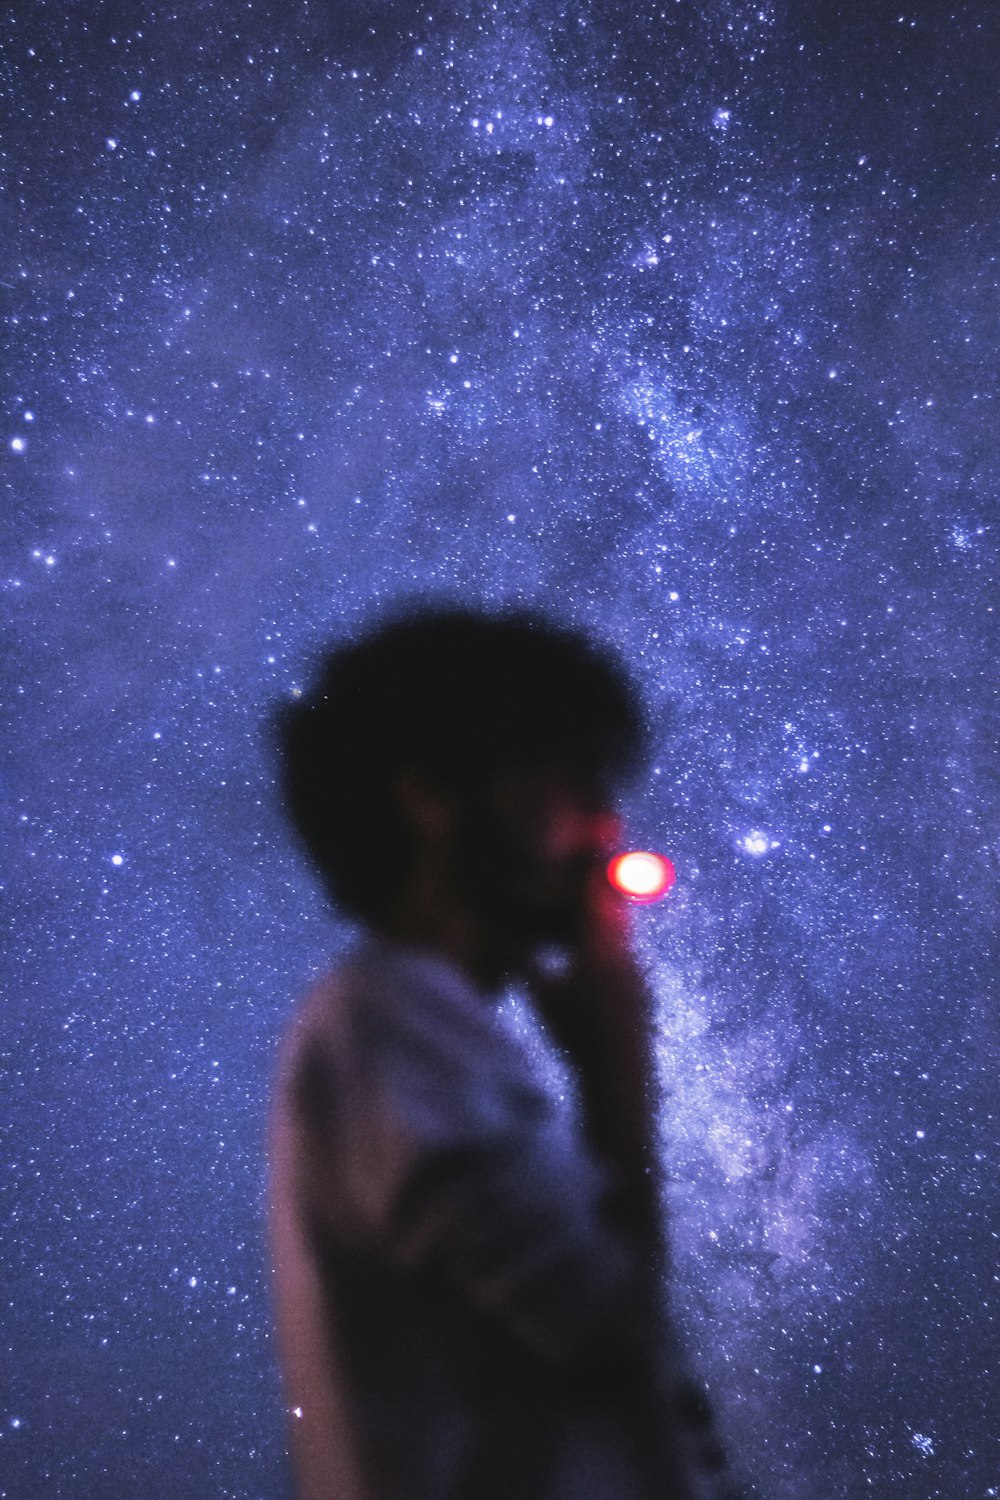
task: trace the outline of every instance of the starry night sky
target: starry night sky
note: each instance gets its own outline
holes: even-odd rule
[[[660,0],[659,4],[480,3],[38,4],[12,6],[4,21],[2,537],[5,737],[0,858],[8,931],[0,1103],[4,1142],[0,1495],[6,1500],[272,1500],[286,1488],[263,1238],[264,1122],[275,1043],[297,993],[344,938],[292,844],[276,802],[267,715],[306,680],[318,649],[400,596],[539,603],[617,643],[649,696],[658,739],[654,773],[629,806],[634,840],[672,853],[679,885],[639,922],[659,1001],[679,1310],[734,1447],[764,1500],[971,1500],[1000,1494],[996,922],[1000,827],[997,727],[1000,14],[992,4]]]

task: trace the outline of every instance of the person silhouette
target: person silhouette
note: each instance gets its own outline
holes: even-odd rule
[[[689,1500],[731,1492],[707,1407],[686,1373],[668,1315],[648,992],[629,940],[629,905],[604,877],[607,861],[622,839],[615,798],[643,763],[646,732],[639,700],[620,666],[586,637],[537,615],[444,608],[397,615],[327,656],[311,689],[277,717],[281,779],[291,819],[337,907],[361,925],[355,946],[299,1005],[283,1042],[272,1111],[270,1220],[277,1324],[297,1500]],[[502,1000],[512,985],[538,1024],[542,1047],[510,1022]],[[556,1086],[560,1058],[573,1086]]]

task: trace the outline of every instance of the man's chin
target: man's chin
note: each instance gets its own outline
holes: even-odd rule
[[[548,908],[542,911],[536,909],[522,914],[519,921],[511,924],[510,933],[512,945],[525,954],[533,957],[540,951],[547,949],[560,949],[571,950],[579,946],[583,936],[583,923],[578,910]]]

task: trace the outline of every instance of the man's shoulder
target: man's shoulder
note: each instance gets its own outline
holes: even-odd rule
[[[285,1031],[284,1050],[297,1051],[310,1039],[338,1048],[363,1045],[366,1037],[375,1037],[385,1046],[395,1036],[405,1036],[415,1042],[422,1035],[442,1043],[448,1036],[474,1038],[496,1032],[496,1018],[490,1005],[453,964],[434,955],[368,938],[352,947],[311,984],[293,1012]]]
[[[371,940],[352,949],[311,986],[294,1013],[284,1038],[281,1074],[286,1086],[304,1071],[319,1071],[331,1087],[372,1092],[372,1098],[417,1097],[435,1101],[436,1112],[501,1118],[512,1111],[525,1120],[548,1113],[551,1104],[525,1043],[500,1016],[498,1004],[480,991],[453,964],[436,955]]]

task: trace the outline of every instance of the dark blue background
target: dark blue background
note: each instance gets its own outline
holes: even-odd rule
[[[710,4],[256,5],[16,5],[5,23],[3,510],[6,737],[0,855],[9,934],[2,1048],[4,1347],[0,1401],[0,1497],[276,1497],[285,1485],[262,1231],[263,1133],[274,1044],[296,994],[342,937],[290,845],[274,797],[264,723],[271,707],[303,683],[318,647],[401,595],[542,603],[619,644],[648,692],[659,733],[656,775],[630,808],[635,839],[670,850],[680,871],[675,893],[639,923],[659,998],[680,1305],[700,1365],[761,1496],[972,1500],[1000,1493],[997,1429],[997,680],[998,16],[993,4]]]

